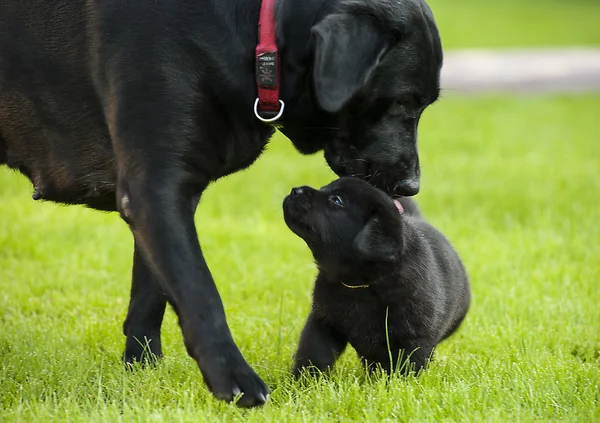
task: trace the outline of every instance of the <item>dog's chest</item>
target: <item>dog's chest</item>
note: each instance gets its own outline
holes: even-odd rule
[[[228,132],[225,128],[220,134],[224,139],[221,145],[219,157],[220,168],[213,171],[214,179],[231,174],[244,169],[253,164],[260,156],[266,147],[269,139],[274,130],[268,126],[254,127],[249,127],[239,123],[235,123],[230,126]]]
[[[399,347],[409,340],[419,336],[419,316],[415,316],[409,306],[400,298],[387,297],[385,300],[375,293],[364,291],[370,288],[366,288],[360,292],[350,292],[342,296],[337,296],[333,299],[325,301],[316,301],[314,305],[315,310],[321,318],[342,333],[359,354],[366,357],[388,349],[388,344],[392,347]]]

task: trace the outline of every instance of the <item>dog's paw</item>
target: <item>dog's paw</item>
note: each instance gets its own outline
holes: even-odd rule
[[[126,370],[133,370],[138,364],[143,368],[147,367],[152,368],[156,367],[163,356],[161,355],[157,355],[151,352],[137,352],[125,350],[123,354],[123,360]]]
[[[202,370],[205,381],[208,387],[216,398],[228,402],[236,401],[236,404],[241,407],[249,408],[263,405],[267,400],[269,396],[269,391],[266,385],[262,380],[247,363],[241,362],[229,366],[222,365]]]
[[[154,367],[163,355],[161,345],[160,337],[156,335],[155,339],[151,340],[147,337],[142,337],[143,342],[137,338],[129,335],[126,342],[125,350],[123,354],[123,360],[127,369],[132,369],[135,363],[139,363],[143,366],[150,365]]]

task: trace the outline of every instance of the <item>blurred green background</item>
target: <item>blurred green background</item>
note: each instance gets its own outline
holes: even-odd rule
[[[428,2],[433,11],[442,35],[444,47],[448,49],[465,48],[482,48],[507,47],[593,45],[598,46],[600,42],[600,33],[599,16],[600,2],[595,0],[431,0]]]

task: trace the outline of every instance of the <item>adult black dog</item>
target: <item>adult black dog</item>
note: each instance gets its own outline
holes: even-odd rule
[[[403,199],[405,211],[399,213],[391,198],[364,181],[354,178],[342,178],[317,191],[309,187],[295,188],[284,201],[284,217],[290,229],[303,239],[311,250],[319,269],[313,295],[313,307],[301,336],[293,368],[296,374],[305,367],[315,367],[322,371],[330,367],[350,342],[363,360],[371,365],[380,365],[386,371],[399,368],[418,371],[425,367],[434,348],[457,329],[467,313],[470,302],[470,290],[468,278],[460,259],[447,239],[438,231],[422,219],[413,199]],[[405,366],[407,357],[411,366]]]
[[[218,398],[229,400],[243,392],[239,405],[250,406],[262,404],[269,390],[245,361],[230,334],[220,298],[200,248],[193,217],[203,191],[212,181],[247,167],[259,157],[274,130],[254,118],[253,105],[256,98],[255,57],[260,0],[133,1],[111,0],[4,0],[0,17],[0,162],[21,171],[34,183],[34,198],[119,212],[132,229],[135,245],[131,299],[123,333],[127,336],[125,360],[141,359],[143,351],[137,340],[151,339],[150,351],[161,356],[160,328],[167,300],[177,312],[188,352],[196,360],[209,388]],[[423,109],[438,97],[442,52],[438,33],[429,7],[421,0],[278,0],[276,12],[277,41],[281,55],[281,98],[286,102],[283,131],[301,153],[310,154],[323,150],[330,167],[340,175],[358,175],[393,194],[411,196],[419,190],[419,165],[416,141],[417,124]]]

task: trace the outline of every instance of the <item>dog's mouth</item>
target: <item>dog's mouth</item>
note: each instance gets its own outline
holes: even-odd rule
[[[292,231],[303,238],[314,232],[314,228],[310,224],[298,219],[287,222],[288,226]]]
[[[311,207],[310,202],[305,199],[300,199],[293,196],[287,196],[283,203],[284,219],[288,227],[297,235],[303,238],[315,233],[314,227],[307,222],[307,213]]]
[[[400,162],[391,164],[370,160],[363,155],[352,145],[345,145],[340,146],[340,143],[331,143],[325,146],[325,158],[329,166],[338,176],[343,177],[347,176],[356,177],[364,180],[395,198],[402,197],[410,197],[415,195],[419,192],[420,178],[420,169],[418,163],[418,157],[414,163],[404,164]]]

